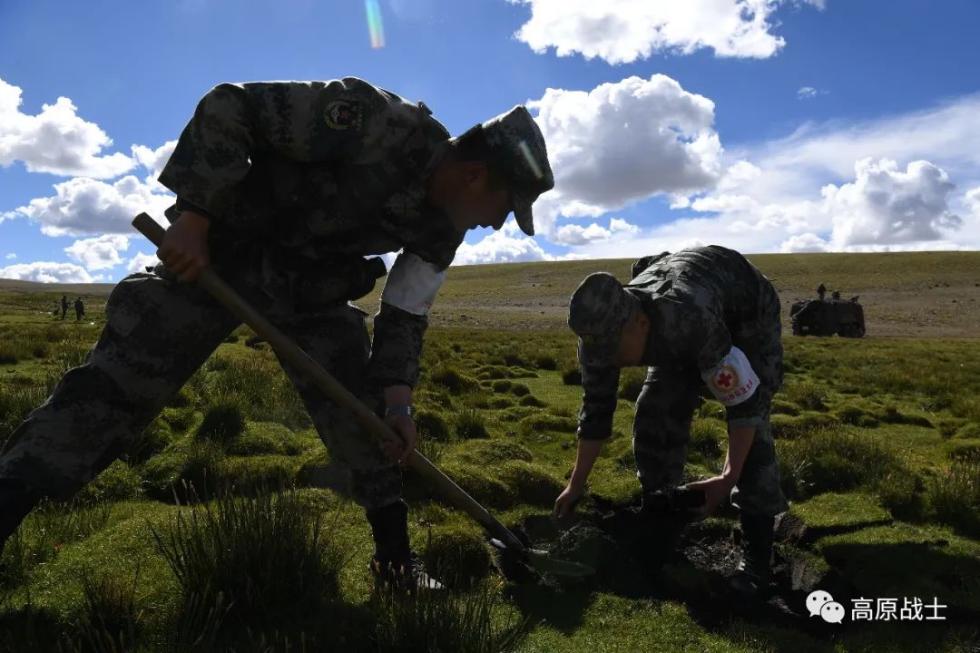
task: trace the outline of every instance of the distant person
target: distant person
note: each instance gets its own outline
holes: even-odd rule
[[[788,508],[780,486],[780,477],[769,420],[772,397],[783,381],[779,298],[771,282],[736,251],[710,245],[644,259],[625,288],[612,274],[601,272],[587,276],[570,300],[568,324],[579,337],[578,353],[582,372],[583,402],[579,413],[577,458],[569,482],[554,504],[559,518],[569,513],[583,493],[590,472],[604,442],[611,436],[622,366],[649,366],[635,409],[633,447],[646,513],[654,520],[667,519],[656,507],[671,504],[675,497],[703,492],[703,516],[711,513],[729,498],[739,508],[745,553],[731,585],[741,595],[758,598],[768,591],[775,516]],[[726,410],[729,448],[721,475],[681,487],[693,414],[705,385]]]
[[[840,291],[833,291],[832,296],[832,300],[835,301],[840,301],[841,295]]]
[[[818,287],[816,291],[818,295],[819,300],[823,302],[826,291],[827,290],[825,285],[822,282]]]
[[[61,319],[64,320],[66,316],[69,305],[69,303],[66,295],[63,295],[61,299]]]
[[[412,454],[417,438],[412,406],[428,312],[467,230],[481,226],[500,230],[511,211],[522,231],[533,236],[532,202],[555,185],[541,132],[526,107],[516,107],[453,138],[426,107],[353,77],[329,81],[218,84],[202,98],[158,180],[176,194],[176,204],[165,213],[171,223],[157,254],[163,262],[151,274],[133,273],[115,286],[106,307],[107,324],[84,365],[68,371],[51,397],[13,432],[0,456],[0,542],[6,539],[42,497],[69,498],[123,451],[241,322],[203,289],[190,284],[211,262],[224,279],[351,391],[383,415],[398,437],[382,446],[367,436],[350,413],[329,400],[297,368],[283,364],[332,457],[351,469],[351,492],[370,524],[375,547],[372,569],[379,581],[414,586],[432,582],[409,546],[408,507],[402,497],[402,463]],[[348,302],[366,295],[385,272],[382,260],[364,258],[400,250],[386,281],[371,341],[362,312]]]
[[[83,300],[79,296],[74,303],[74,307],[76,315],[76,321],[80,321],[85,315],[84,306]]]

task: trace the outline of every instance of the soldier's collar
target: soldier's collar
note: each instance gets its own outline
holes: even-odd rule
[[[444,160],[451,150],[451,144],[449,139],[438,144],[434,147],[431,155],[427,163],[423,168],[421,175],[421,180],[426,180],[431,176],[438,165]]]

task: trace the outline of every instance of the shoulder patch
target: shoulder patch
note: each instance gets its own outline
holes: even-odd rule
[[[362,113],[361,106],[358,102],[349,100],[334,100],[327,105],[324,114],[324,120],[327,126],[332,129],[341,130],[351,129],[356,131],[360,129],[362,124]]]

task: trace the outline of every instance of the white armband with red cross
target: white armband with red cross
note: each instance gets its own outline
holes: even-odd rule
[[[701,373],[702,378],[708,386],[714,396],[725,406],[734,406],[742,403],[751,397],[758,388],[760,381],[743,352],[734,345],[729,352],[716,367]]]
[[[397,258],[389,273],[380,301],[422,317],[428,313],[436,295],[446,276],[446,270],[440,271],[437,266],[424,260],[416,254],[404,250]]]

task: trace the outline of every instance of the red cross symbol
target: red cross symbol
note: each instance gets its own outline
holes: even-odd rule
[[[725,372],[721,372],[717,377],[717,381],[716,382],[718,386],[726,388],[730,386],[732,379],[731,375]]]

